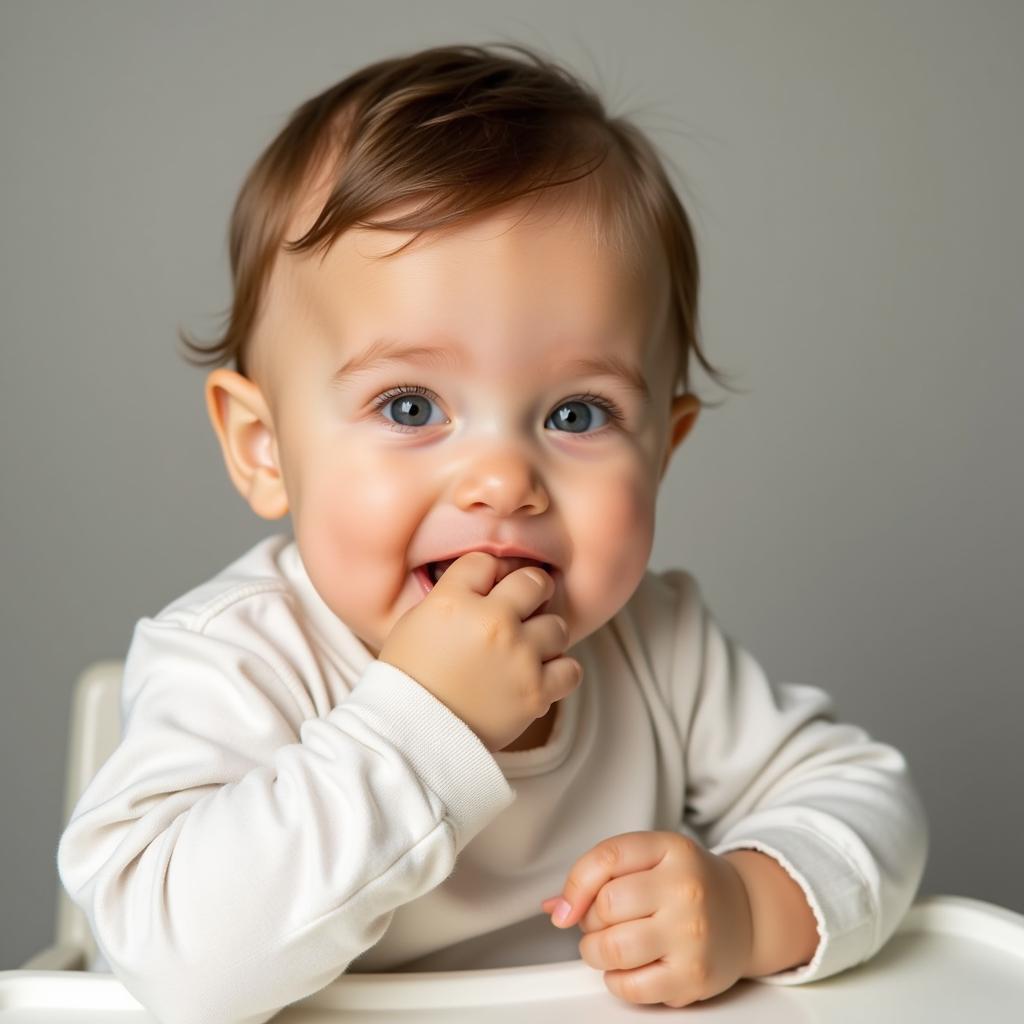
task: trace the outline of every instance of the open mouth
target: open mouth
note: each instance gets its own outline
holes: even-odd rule
[[[414,571],[414,575],[423,587],[425,592],[429,592],[448,568],[454,563],[454,559],[437,562],[431,562],[417,567]],[[521,563],[510,571],[514,571],[528,565],[538,565],[554,578],[557,578],[557,569],[549,563],[539,562],[529,559],[516,558],[511,560]]]

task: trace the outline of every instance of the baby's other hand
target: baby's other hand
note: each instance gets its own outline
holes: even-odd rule
[[[555,926],[568,927],[577,923],[585,934],[579,945],[581,959],[602,972],[609,992],[631,1003],[662,1003],[677,1008],[722,993],[747,973],[753,942],[751,914],[745,885],[738,871],[727,859],[712,854],[695,841],[675,832],[637,831],[604,839],[581,857],[570,870],[561,895],[571,908],[565,918],[551,918]],[[541,904],[547,914],[555,910],[560,899],[554,896]]]

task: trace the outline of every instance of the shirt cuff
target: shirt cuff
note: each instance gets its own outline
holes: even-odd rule
[[[818,946],[810,962],[794,969],[759,977],[757,981],[781,985],[802,984],[830,976],[868,959],[874,950],[874,937],[878,913],[870,887],[857,866],[837,848],[815,832],[801,826],[758,827],[756,837],[735,837],[714,847],[711,852],[717,855],[740,849],[753,849],[773,857],[800,886],[814,915],[819,936]]]
[[[328,717],[343,709],[346,714],[356,714],[398,749],[409,762],[414,772],[444,804],[456,832],[459,851],[517,797],[492,755],[469,726],[417,681],[390,663],[375,660],[367,666],[352,692]]]

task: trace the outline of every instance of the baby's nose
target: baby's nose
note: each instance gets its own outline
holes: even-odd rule
[[[520,453],[510,450],[496,452],[489,449],[462,471],[455,495],[457,507],[468,510],[484,505],[503,518],[507,518],[526,513],[539,514],[547,510],[550,503],[545,487],[525,457]]]

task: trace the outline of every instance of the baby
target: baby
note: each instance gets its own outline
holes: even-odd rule
[[[680,1006],[715,996],[745,977],[792,985],[826,977],[872,957],[891,935],[916,894],[927,854],[926,818],[900,752],[833,718],[831,700],[816,687],[770,682],[756,661],[716,624],[689,572],[648,570],[659,484],[703,404],[689,387],[693,359],[722,382],[698,345],[698,262],[690,223],[650,142],[562,68],[522,46],[444,46],[369,65],[302,105],[251,170],[233,211],[230,243],[235,296],[225,336],[210,348],[184,339],[208,366],[206,402],[231,480],[258,517],[291,517],[292,535],[272,536],[135,628],[124,669],[122,741],[82,795],[57,850],[61,882],[88,917],[101,959],[162,1022],[259,1022],[345,973],[483,968],[583,958],[622,1001]]]

